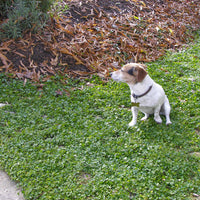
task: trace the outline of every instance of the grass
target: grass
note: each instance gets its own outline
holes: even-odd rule
[[[63,78],[59,81],[60,77],[53,78],[40,87],[29,82],[24,86],[22,81],[8,78],[4,75],[0,74],[0,103],[9,102],[7,106],[0,108],[0,165],[22,189],[26,199],[52,200],[73,199],[106,199],[119,200],[140,199],[163,200],[172,199],[181,200],[192,199],[193,193],[200,195],[200,160],[198,152],[200,152],[199,113],[200,89],[199,75],[200,53],[200,38],[198,38],[193,46],[179,53],[170,54],[156,62],[148,64],[148,71],[152,78],[163,86],[172,106],[171,118],[172,126],[160,125],[156,124],[152,117],[145,122],[139,121],[135,128],[127,128],[131,118],[129,89],[127,85],[113,82],[104,83],[98,78],[89,79],[85,81]],[[139,114],[140,119],[143,114]]]

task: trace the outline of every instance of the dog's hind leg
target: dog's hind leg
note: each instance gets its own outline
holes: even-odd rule
[[[172,122],[170,120],[170,111],[171,109],[168,98],[167,97],[166,95],[165,97],[165,101],[163,105],[164,111],[164,113],[166,117],[166,125],[172,124]]]

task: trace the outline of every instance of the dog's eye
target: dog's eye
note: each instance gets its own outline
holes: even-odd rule
[[[134,69],[132,68],[130,69],[129,69],[127,73],[133,76],[134,75],[133,71],[134,73]]]

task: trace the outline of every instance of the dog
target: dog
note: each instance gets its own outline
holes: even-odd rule
[[[138,112],[139,110],[145,114],[145,116],[140,120],[147,120],[150,114],[154,114],[154,119],[158,124],[162,123],[162,118],[161,120],[160,114],[161,114],[165,115],[166,119],[166,125],[172,124],[171,123],[170,118],[170,110],[171,110],[170,106],[169,101],[161,85],[157,84],[148,74],[146,70],[147,67],[143,64],[135,63],[128,63],[121,68],[121,70],[115,71],[111,73],[111,78],[116,81],[121,82],[127,83],[129,85],[131,92],[131,99],[132,105],[131,109],[133,118],[132,119],[132,120],[129,124],[131,127],[136,125]]]

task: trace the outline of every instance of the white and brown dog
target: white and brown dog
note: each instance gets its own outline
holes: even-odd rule
[[[122,69],[114,72],[112,72],[111,78],[116,81],[126,82],[129,86],[131,91],[131,95],[132,109],[131,107],[133,118],[132,120],[129,124],[129,126],[133,126],[135,125],[137,120],[138,110],[139,110],[145,114],[145,116],[140,120],[146,120],[149,116],[150,114],[154,114],[154,118],[157,123],[162,123],[162,118],[161,120],[160,114],[164,114],[166,117],[166,125],[171,124],[170,117],[170,106],[169,101],[163,89],[159,84],[155,83],[147,73],[145,69],[146,69],[146,66],[142,64],[134,63],[129,63],[122,67]]]

